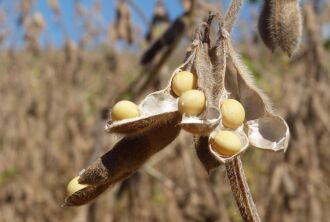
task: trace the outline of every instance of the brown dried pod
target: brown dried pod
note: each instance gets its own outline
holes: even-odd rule
[[[165,147],[176,138],[180,131],[180,127],[178,124],[181,119],[180,115],[166,123],[159,124],[155,129],[147,131],[142,134],[138,134],[125,137],[120,141],[109,151],[97,160],[85,170],[83,170],[79,176],[79,184],[88,184],[87,187],[74,193],[66,198],[63,205],[66,206],[76,206],[84,204],[90,201],[96,197],[110,186],[126,178],[138,170],[139,167],[153,155]]]
[[[275,50],[278,46],[277,40],[274,38],[272,33],[270,23],[271,13],[271,9],[270,0],[264,0],[263,6],[260,14],[258,22],[258,26],[259,34],[265,45],[273,52],[275,51]]]
[[[302,16],[301,11],[298,0],[265,0],[259,19],[258,26],[260,35],[262,39],[268,48],[272,51],[279,47],[290,56],[296,51],[298,47],[301,40],[302,32]]]
[[[107,183],[96,185],[90,185],[85,188],[78,191],[70,195],[65,199],[63,205],[62,203],[62,207],[73,206],[79,206],[87,203],[91,201],[96,198],[96,197],[102,193],[113,184],[122,180],[129,176],[129,174],[125,175],[124,175],[116,181],[112,181]]]
[[[125,40],[129,43],[132,43],[133,41],[133,29],[131,19],[131,12],[130,14],[129,8],[126,2],[127,1],[119,0],[117,5],[116,10],[115,27],[118,41],[119,40]]]
[[[153,15],[149,30],[146,36],[146,40],[149,42],[150,42],[155,39],[156,39],[161,35],[162,35],[164,31],[168,28],[169,22],[169,17],[166,9],[164,5],[162,0],[157,0],[156,5],[154,9]]]

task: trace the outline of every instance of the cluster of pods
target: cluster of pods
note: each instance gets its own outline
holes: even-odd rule
[[[228,129],[220,130],[212,135],[211,142],[212,149],[220,155],[225,156],[231,156],[241,151],[242,145],[240,137],[230,130],[236,129],[243,124],[245,117],[245,112],[244,108],[240,102],[234,99],[225,99],[219,106],[220,111],[221,109],[222,119],[221,117],[222,125]],[[177,108],[181,114],[191,118],[192,117],[200,115],[204,111],[207,106],[205,95],[201,90],[198,90],[197,79],[196,75],[188,71],[180,71],[173,76],[171,83],[171,95],[177,98]],[[123,99],[114,105],[111,112],[111,119],[114,121],[120,121],[130,119],[139,118],[141,114],[140,108],[134,103]]]
[[[233,48],[228,32],[220,26],[218,38],[214,45],[210,45],[209,31],[212,18],[207,23],[203,23],[196,31],[195,36],[187,53],[184,63],[175,69],[166,87],[162,90],[150,93],[138,104],[126,100],[120,101],[113,106],[110,112],[110,118],[105,127],[105,132],[125,135],[114,147],[89,166],[70,182],[68,186],[69,195],[64,202],[64,206],[75,206],[87,203],[106,190],[109,186],[121,181],[134,173],[149,158],[172,142],[179,134],[181,129],[193,134],[197,156],[207,171],[214,169],[222,163],[228,163],[248,149],[249,146],[272,151],[286,150],[290,135],[288,127],[284,119],[274,113],[269,103],[266,95],[261,92],[254,83],[253,78],[247,68]]]

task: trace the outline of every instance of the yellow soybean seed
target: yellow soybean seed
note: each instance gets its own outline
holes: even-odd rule
[[[119,101],[119,102],[115,104],[111,111],[111,117],[113,121],[121,120],[126,119],[138,117],[140,115],[138,107],[135,103],[125,100],[121,101]]]
[[[213,137],[211,141],[211,145],[216,152],[222,155],[229,156],[231,156],[237,153],[241,150],[242,146],[240,139],[236,134],[230,131],[220,131]]]
[[[185,92],[184,92],[179,99],[179,103],[178,106],[180,113],[185,114],[190,116],[194,116],[198,115],[202,113],[205,107],[205,96],[203,92],[198,90],[189,90]]]
[[[73,195],[72,194],[87,187],[88,185],[79,184],[78,180],[79,178],[79,176],[76,177],[75,177],[68,183],[67,187],[67,191],[69,195]]]
[[[187,71],[183,71],[176,73],[172,80],[171,87],[175,95],[180,96],[181,96],[183,92],[185,92],[189,90],[196,89],[197,87],[197,76]]]
[[[236,100],[232,99],[228,99],[224,101],[220,108],[221,109],[222,117],[222,122],[224,126],[230,128],[234,129],[238,127],[244,122],[245,116],[245,112],[244,108],[241,103]]]

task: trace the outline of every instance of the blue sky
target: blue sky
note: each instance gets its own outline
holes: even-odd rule
[[[47,27],[41,36],[40,43],[44,46],[48,40],[54,45],[58,47],[62,45],[65,37],[64,30],[66,30],[70,39],[76,42],[80,40],[84,33],[83,23],[75,16],[74,4],[75,0],[58,0],[62,14],[62,23],[64,26],[56,22],[55,15],[48,5],[47,0],[36,0],[32,10],[41,12],[47,24]],[[19,0],[0,0],[0,5],[7,14],[7,18],[11,24],[12,28],[11,36],[7,45],[12,45],[13,43],[17,46],[22,45],[22,38],[23,32],[18,27],[15,22],[18,17],[17,9]],[[94,23],[103,27],[103,31],[100,37],[99,41],[103,41],[106,37],[106,27],[114,20],[115,12],[115,0],[100,0],[101,6],[101,14],[102,22]],[[179,0],[164,0],[171,19],[173,19],[177,16],[182,13],[181,5]],[[134,0],[141,8],[147,17],[151,18],[153,10],[156,0]],[[88,17],[93,18],[92,13],[96,0],[80,0],[82,6]],[[144,35],[146,27],[143,21],[136,11],[132,10],[133,23],[141,28],[141,31]],[[243,10],[242,17],[249,18],[247,10]],[[227,2],[229,1],[222,0],[222,2]]]
[[[59,0],[59,2],[63,16],[64,22],[69,35],[72,40],[76,41],[80,39],[84,31],[81,24],[75,19],[74,10],[74,0]],[[46,36],[50,37],[55,44],[55,45],[59,45],[63,43],[63,31],[58,25],[54,24],[54,15],[48,6],[47,1],[43,0],[37,0],[36,10],[41,11],[45,18],[47,23],[51,25],[46,31],[46,33],[42,36],[43,40],[41,41],[45,41]],[[102,7],[102,19],[105,25],[113,22],[115,14],[115,5],[116,1],[112,0],[100,0]],[[148,18],[151,18],[153,10],[156,0],[135,0],[139,5],[144,12]],[[171,9],[170,15],[172,19],[182,12],[180,5],[178,0],[166,0],[167,7]],[[145,28],[144,22],[138,14],[132,9],[133,22],[142,27],[140,28]],[[83,7],[88,13],[95,3],[95,0],[80,0]],[[141,31],[145,32],[144,29]]]

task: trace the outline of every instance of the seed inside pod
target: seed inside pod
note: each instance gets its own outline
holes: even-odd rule
[[[237,153],[241,150],[242,146],[240,139],[236,134],[230,131],[219,131],[211,140],[211,145],[214,150],[221,155],[230,156],[231,156]]]
[[[67,191],[69,195],[73,195],[72,194],[87,187],[88,185],[79,184],[78,180],[79,178],[79,176],[76,177],[75,177],[68,183],[67,187]]]
[[[197,88],[197,76],[187,71],[182,71],[175,74],[175,75],[172,80],[171,87],[175,95],[180,96],[181,96],[183,92]]]
[[[121,101],[119,101],[119,102],[115,104],[111,111],[111,117],[113,121],[121,120],[126,119],[138,117],[140,115],[138,107],[135,103],[125,100]]]
[[[222,122],[224,126],[229,128],[234,129],[238,127],[244,122],[245,116],[245,112],[244,108],[241,103],[234,99],[226,99],[222,104],[220,108],[221,109],[222,117]]]
[[[194,116],[198,115],[202,113],[205,107],[205,96],[203,92],[198,90],[189,90],[185,92],[184,92],[179,99],[179,103],[178,106],[180,113],[185,114],[190,116]]]

